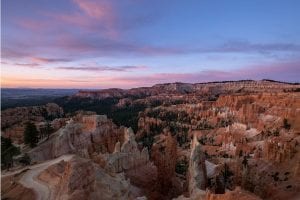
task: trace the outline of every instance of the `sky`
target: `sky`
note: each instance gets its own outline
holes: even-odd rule
[[[85,88],[96,89],[117,87],[124,88],[151,86],[158,83],[177,82],[186,82],[191,83],[213,81],[250,79],[256,80],[269,79],[292,82],[300,82],[300,0],[253,0],[249,1],[229,0],[105,0],[1,0],[1,87],[60,88]]]

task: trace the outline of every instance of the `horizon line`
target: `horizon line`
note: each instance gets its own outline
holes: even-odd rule
[[[34,89],[38,90],[39,89],[58,90],[97,90],[116,89],[122,89],[127,90],[137,88],[147,88],[152,87],[156,85],[175,84],[202,84],[221,83],[236,82],[255,81],[266,81],[279,83],[286,84],[296,85],[300,84],[300,82],[295,82],[279,81],[271,79],[262,79],[258,80],[250,79],[243,79],[239,80],[235,80],[217,81],[197,82],[196,83],[186,82],[173,82],[157,83],[151,86],[132,87],[130,88],[125,89],[120,87],[102,88],[52,88],[34,87],[0,87],[1,91],[3,89]]]

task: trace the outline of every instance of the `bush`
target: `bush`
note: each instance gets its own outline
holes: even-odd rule
[[[175,168],[175,172],[179,174],[186,175],[186,174],[188,167],[188,162],[185,160],[181,160],[177,162]]]
[[[26,153],[25,152],[24,156],[18,161],[24,165],[30,165],[31,161],[31,160],[28,154]]]
[[[274,136],[279,136],[279,130],[277,128],[273,133]]]
[[[187,142],[188,142],[188,139],[187,132],[182,132],[181,134],[177,134],[176,138],[179,145],[181,146]]]
[[[147,147],[147,148],[149,152],[151,151],[154,140],[154,136],[152,135],[146,135],[139,140],[140,141],[141,141],[143,146],[146,147]]]
[[[10,138],[6,138],[1,136],[1,168],[5,168],[3,169],[9,168],[13,166],[13,156],[20,154],[20,152],[19,148],[13,145],[11,140]]]
[[[289,124],[287,119],[285,118],[284,117],[283,123],[283,127],[288,130],[291,128],[291,125]]]
[[[32,148],[36,146],[38,142],[38,134],[39,134],[37,129],[35,125],[31,122],[27,122],[24,133],[24,143],[27,144]]]

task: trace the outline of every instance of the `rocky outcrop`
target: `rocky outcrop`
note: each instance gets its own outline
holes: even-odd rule
[[[119,142],[116,143],[114,152],[112,154],[106,155],[107,159],[106,158],[107,166],[111,169],[109,170],[117,173],[130,169],[137,168],[143,165],[146,165],[149,161],[149,155],[148,150],[145,146],[141,152],[138,148],[137,143],[136,143],[134,134],[131,128],[130,128],[125,131],[124,138],[124,142],[121,147]]]
[[[75,153],[81,157],[93,159],[111,172],[118,173],[145,165],[149,162],[149,156],[147,148],[139,150],[135,140],[135,136],[131,128],[120,127],[119,128],[115,125],[104,115],[92,115],[86,116],[84,115],[79,118],[77,122],[71,119],[65,127],[61,129],[51,136],[49,140],[41,144],[29,152],[28,153],[33,163],[55,158],[68,153]]]
[[[160,135],[160,136],[155,143],[152,148],[152,150],[151,157],[158,170],[158,190],[159,190],[163,193],[167,194],[169,191],[170,187],[172,187],[172,178],[174,177],[175,173],[175,168],[177,155],[177,149],[176,142],[168,132],[167,135]]]
[[[54,158],[62,155],[68,153],[73,153],[75,152],[81,155],[81,156],[89,158],[93,153],[109,153],[113,152],[115,145],[118,141],[123,141],[124,133],[124,127],[119,128],[109,120],[108,120],[106,116],[94,115],[90,115],[86,116],[82,116],[77,119],[75,118],[68,121],[66,126],[58,130],[55,134],[51,135],[50,139],[44,142],[34,149],[28,153],[33,161],[40,161]]]
[[[23,186],[22,184],[18,183],[18,181],[20,177],[20,175],[10,175],[12,176],[1,177],[1,198],[4,199],[14,199],[31,200],[36,198],[34,191],[28,188]]]
[[[58,185],[59,185],[59,189],[58,196],[61,196],[63,199],[66,194],[67,194],[70,200],[71,199],[85,199],[85,198],[90,196],[91,192],[94,190],[95,178],[95,167],[91,161],[79,158],[78,159],[74,159],[70,162],[66,163],[61,181]]]
[[[55,118],[60,117],[63,115],[63,111],[61,107],[60,107],[56,104],[52,103],[49,103],[43,106],[19,107],[13,108],[12,108],[2,111],[1,116],[1,129],[9,128],[10,127],[16,124],[19,124],[23,122],[31,121],[35,121],[37,122],[45,120],[45,118]]]
[[[207,192],[205,197],[204,200],[231,200],[235,199],[242,200],[260,200],[262,199],[254,195],[249,192],[245,191],[238,187],[233,191],[228,191],[224,194],[215,194],[208,192]]]
[[[214,106],[221,108],[221,107],[228,108],[234,112],[234,116],[236,120],[247,125],[251,127],[256,127],[261,130],[268,127],[273,127],[273,128],[282,126],[282,119],[285,118],[290,122],[292,127],[296,130],[300,130],[298,127],[299,120],[298,116],[300,111],[300,93],[261,93],[259,94],[255,94],[245,95],[241,94],[235,95],[226,95],[219,97]]]
[[[250,192],[263,198],[289,199],[299,194],[300,169],[299,161],[300,101],[299,84],[290,84],[264,80],[265,81],[250,81],[218,82],[195,84],[176,83],[168,84],[160,84],[147,88],[136,88],[128,90],[112,89],[97,91],[82,91],[71,97],[77,100],[96,102],[109,98],[110,111],[130,112],[131,108],[138,108],[134,116],[127,121],[138,121],[138,130],[136,136],[131,128],[119,127],[105,116],[93,113],[80,111],[71,117],[56,119],[51,122],[52,127],[60,129],[28,153],[33,163],[55,158],[68,153],[72,153],[78,156],[74,160],[59,163],[48,168],[40,177],[55,190],[58,199],[126,199],[133,199],[144,194],[151,199],[170,199],[177,196],[181,199],[259,199]],[[13,129],[5,128],[5,135],[22,138],[23,130],[18,117]],[[37,124],[43,124],[45,119],[38,114],[39,110],[34,109],[33,121]],[[115,112],[109,113],[119,125],[128,122],[117,119]],[[55,106],[42,111],[53,116]]]
[[[197,193],[201,193],[202,192],[198,190],[205,190],[207,186],[207,173],[204,154],[201,149],[201,146],[198,141],[196,137],[194,136],[192,141],[191,144],[191,152],[189,168],[189,195],[194,197]]]
[[[39,180],[46,182],[52,191],[51,198],[56,199],[99,199],[106,199],[110,200],[117,199],[134,199],[135,195],[136,195],[132,189],[133,186],[130,184],[129,180],[126,180],[124,174],[116,174],[113,176],[108,173],[103,169],[94,163],[90,160],[77,157],[75,157],[68,162],[62,161],[49,167],[39,175]]]
[[[296,148],[297,143],[296,140],[286,138],[279,137],[270,139],[264,141],[263,152],[263,159],[266,160],[273,162],[280,163],[285,161],[286,160],[290,160],[295,154],[297,152]]]
[[[12,108],[2,111],[1,116],[1,131],[2,136],[11,138],[13,142],[20,144],[23,143],[23,136],[25,125],[26,122],[31,121],[37,124],[40,122],[44,122],[47,120],[53,120],[53,119],[62,117],[64,113],[62,108],[60,107],[56,104],[52,103],[49,103],[43,106],[20,107]]]

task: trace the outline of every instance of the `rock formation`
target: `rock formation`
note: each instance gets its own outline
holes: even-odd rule
[[[154,163],[157,167],[158,171],[158,182],[157,189],[161,191],[164,194],[168,194],[169,190],[172,186],[172,178],[174,177],[175,173],[175,167],[177,155],[176,156],[177,152],[176,142],[169,132],[167,135],[160,135],[160,136],[155,143],[152,148],[152,151],[151,156]]]
[[[246,80],[244,81],[229,81],[221,82],[199,83],[192,84],[186,83],[177,83],[157,84],[152,87],[135,88],[127,90],[117,89],[109,89],[97,91],[79,91],[75,96],[75,97],[100,99],[117,97],[118,98],[129,96],[140,97],[138,98],[157,95],[162,93],[169,94],[187,94],[194,93],[203,95],[208,94],[217,94],[239,92],[276,92],[291,91],[300,87],[299,85],[295,85],[291,84],[265,80],[259,81]]]
[[[10,184],[10,190],[27,191],[21,183],[40,169],[39,179],[48,185],[56,199],[146,199],[205,199],[209,200],[236,199],[298,199],[300,191],[300,131],[300,101],[299,84],[290,84],[267,80],[257,81],[238,81],[187,84],[183,83],[158,84],[151,87],[128,89],[130,90],[110,89],[98,91],[81,91],[75,95],[68,97],[68,100],[77,99],[73,102],[85,102],[81,105],[87,105],[91,102],[92,111],[79,111],[63,115],[62,109],[54,104],[36,107],[15,108],[2,111],[2,136],[9,137],[16,143],[22,143],[24,122],[29,120],[41,126],[48,120],[56,131],[47,139],[41,140],[35,149],[21,148],[22,155],[18,157],[19,165],[12,169],[17,184]],[[24,168],[24,153],[28,154],[32,165]],[[67,154],[75,155],[71,160],[55,162]],[[94,112],[103,113],[106,109],[110,119],[104,115],[98,115]],[[130,128],[123,127],[130,121],[135,132]],[[13,197],[9,190],[3,190],[8,197]],[[69,106],[63,103],[64,109]],[[39,168],[46,165],[48,168]]]
[[[143,165],[147,164],[149,160],[148,150],[145,148],[140,151],[137,146],[134,134],[131,128],[117,127],[105,116],[97,115],[91,115],[87,116],[81,116],[79,121],[70,120],[66,126],[51,136],[51,138],[29,152],[28,153],[31,158],[32,162],[39,162],[45,160],[52,159],[68,153],[75,153],[85,158],[89,158],[98,160],[100,159],[111,171],[116,173]]]
[[[61,107],[60,108],[57,104],[51,103],[49,103],[43,106],[20,107],[7,109],[1,112],[1,130],[3,136],[11,138],[13,142],[20,144],[24,142],[23,141],[24,126],[26,122],[31,121],[37,124],[40,122],[44,122],[47,120],[53,120],[53,119],[62,117],[64,113]]]
[[[132,190],[132,186],[128,180],[126,180],[124,174],[117,174],[113,176],[108,173],[103,169],[95,164],[91,160],[75,157],[68,162],[62,161],[49,167],[39,175],[39,179],[45,182],[49,185],[52,190],[51,198],[54,199],[112,199],[133,199],[135,194]]]
[[[202,193],[198,190],[201,190],[205,191],[205,190],[207,186],[207,174],[204,154],[201,149],[201,146],[198,141],[196,137],[194,136],[192,141],[191,144],[191,152],[189,168],[189,194],[190,196],[194,196],[198,193]]]
[[[146,165],[149,161],[149,156],[147,148],[143,148],[142,151],[139,150],[136,143],[134,134],[131,128],[130,128],[125,131],[124,138],[124,142],[120,148],[120,142],[117,142],[115,147],[115,151],[107,156],[107,160],[108,166],[111,170],[112,171],[117,173],[126,170],[139,167],[142,165]]]
[[[292,139],[282,138],[273,138],[264,141],[263,152],[263,158],[272,162],[282,163],[284,160],[288,160],[292,158],[297,151],[296,148],[297,143],[296,140]]]

